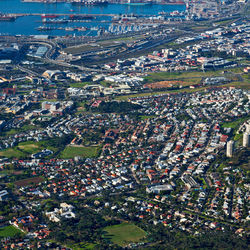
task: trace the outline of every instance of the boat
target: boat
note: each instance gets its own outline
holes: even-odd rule
[[[175,11],[170,12],[170,16],[183,16],[186,14],[184,12],[180,12],[177,10]]]
[[[93,31],[98,31],[100,29],[97,27],[91,27],[90,30]]]
[[[77,27],[76,29],[79,31],[86,31],[88,29],[85,27]]]
[[[16,20],[16,16],[15,16],[8,14],[4,14],[0,13],[0,21],[15,21]]]
[[[66,26],[65,31],[74,31],[76,29],[72,27],[67,27]]]

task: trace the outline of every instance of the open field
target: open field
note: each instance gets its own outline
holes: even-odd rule
[[[16,235],[20,233],[23,234],[20,230],[11,225],[10,226],[6,226],[2,228],[0,228],[0,238],[10,237],[14,237]]]
[[[122,224],[111,226],[104,228],[104,231],[108,233],[106,235],[105,233],[105,238],[110,238],[111,241],[116,244],[123,247],[129,244],[134,242],[134,243],[138,242],[143,239],[146,235],[146,232],[140,228],[133,224],[123,223]]]
[[[99,153],[100,149],[100,147],[98,146],[82,147],[72,146],[68,146],[61,152],[60,156],[61,158],[66,159],[74,158],[75,156],[79,156],[85,158],[90,158],[97,157]]]
[[[14,184],[19,187],[27,186],[31,184],[37,184],[44,181],[45,180],[41,177],[32,177],[34,178],[30,178],[21,180],[15,182]]]
[[[206,72],[198,71],[180,72],[162,72],[152,73],[145,77],[146,82],[149,83],[160,81],[172,80],[181,79],[186,81],[188,79],[192,78],[196,78],[201,79],[202,77],[221,76],[223,70],[218,70],[216,71],[204,71]]]
[[[127,100],[131,98],[142,97],[148,96],[161,95],[173,93],[178,93],[183,92],[190,93],[204,90],[207,88],[205,87],[200,87],[202,88],[197,88],[193,89],[187,88],[175,90],[172,90],[156,91],[144,93],[133,94],[120,96],[117,97],[116,100]]]

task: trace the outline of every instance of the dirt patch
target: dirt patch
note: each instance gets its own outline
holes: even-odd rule
[[[174,86],[184,85],[183,84],[185,83],[181,81],[159,81],[161,82],[149,83],[144,85],[144,87],[150,88],[153,89],[170,88]]]
[[[24,149],[31,148],[39,148],[39,146],[35,144],[29,144],[25,145],[19,145],[18,148],[22,149],[26,150]]]
[[[17,181],[14,183],[17,187],[21,187],[30,185],[31,184],[37,184],[41,182],[43,182],[44,179],[41,177],[32,177],[34,178],[30,178]]]
[[[24,172],[22,171],[14,171],[13,174],[16,175],[20,175]]]

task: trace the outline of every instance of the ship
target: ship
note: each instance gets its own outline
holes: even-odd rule
[[[15,21],[16,19],[16,17],[12,15],[6,14],[4,14],[0,13],[0,21]]]
[[[94,19],[94,16],[82,15],[70,15],[69,18],[71,20],[90,20]]]
[[[108,1],[106,0],[75,0],[71,1],[71,4],[76,5],[104,5],[108,4]]]
[[[43,19],[42,22],[48,24],[65,24],[69,22],[69,20],[65,19]]]
[[[55,18],[60,17],[58,15],[50,14],[42,14],[41,17],[42,19],[47,18]]]
[[[130,5],[143,5],[152,4],[152,0],[122,0],[122,3]]]
[[[55,29],[56,28],[44,26],[38,26],[40,27],[36,28],[36,30],[41,31],[51,31]]]
[[[178,5],[185,5],[185,4],[184,0],[169,0],[167,1],[161,2],[161,4]]]

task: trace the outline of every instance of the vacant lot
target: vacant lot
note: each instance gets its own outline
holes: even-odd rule
[[[75,156],[79,156],[85,158],[90,158],[97,157],[100,151],[100,147],[98,146],[85,147],[79,146],[81,147],[73,146],[68,146],[61,152],[60,156],[61,158],[66,159],[74,158]]]
[[[34,178],[30,178],[21,180],[15,182],[14,184],[19,187],[31,185],[29,184],[37,184],[44,181],[45,180],[41,177],[32,177]]]
[[[150,88],[153,89],[168,88],[175,86],[179,86],[184,84],[183,83],[182,81],[162,81],[158,82],[150,83],[144,85],[144,87]]]
[[[104,228],[104,231],[107,232],[105,235],[106,238],[108,238],[114,243],[122,247],[127,245],[130,243],[134,243],[138,242],[143,239],[146,235],[146,232],[140,228],[133,224],[123,223],[122,224],[111,226]]]

